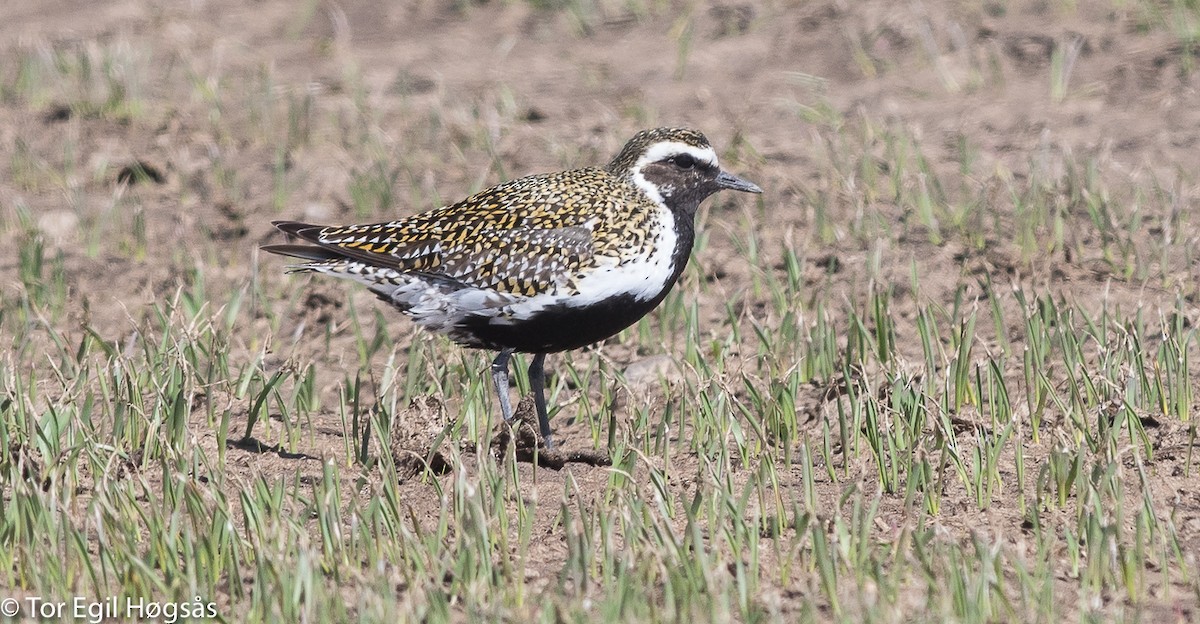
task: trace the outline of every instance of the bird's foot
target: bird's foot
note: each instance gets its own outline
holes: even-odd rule
[[[552,450],[540,434],[538,420],[535,405],[532,396],[526,396],[521,399],[513,413],[512,421],[498,423],[494,438],[493,446],[501,445],[501,449],[505,448],[511,441],[518,451],[532,451],[536,448],[540,452],[546,452]]]
[[[522,397],[516,408],[511,422],[501,422],[496,425],[492,443],[492,451],[497,458],[502,457],[507,450],[509,444],[513,444],[517,461],[536,462],[539,466],[559,470],[569,463],[578,463],[596,466],[611,466],[611,460],[607,454],[601,451],[564,451],[547,445],[540,433],[539,421],[533,395]]]

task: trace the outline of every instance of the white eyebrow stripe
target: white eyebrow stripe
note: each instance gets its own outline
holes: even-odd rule
[[[699,162],[704,163],[714,167],[718,167],[718,160],[714,150],[710,147],[702,148],[675,141],[663,141],[653,145],[635,162],[635,168],[639,169],[646,164],[660,161],[670,156],[685,153],[689,154]]]

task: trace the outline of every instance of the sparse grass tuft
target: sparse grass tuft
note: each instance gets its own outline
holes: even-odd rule
[[[236,62],[194,42],[183,51],[143,45],[142,34],[15,45],[0,63],[0,105],[7,156],[0,179],[0,237],[12,251],[0,268],[0,598],[128,597],[209,604],[227,621],[1152,621],[1195,612],[1200,599],[1194,490],[1198,467],[1195,184],[1188,165],[1156,166],[1161,155],[1077,142],[1032,122],[980,132],[916,110],[955,97],[983,106],[1016,79],[1036,84],[1033,118],[1091,106],[1102,42],[1093,32],[1055,31],[1045,54],[1014,70],[1005,28],[965,36],[967,17],[914,7],[872,22],[852,2],[835,10],[618,1],[532,0],[525,5],[460,1],[448,12],[415,6],[405,17],[448,28],[517,9],[526,46],[557,36],[587,51],[631,32],[661,41],[670,90],[577,108],[543,105],[519,85],[490,79],[465,93],[453,76],[363,62],[353,51],[382,37],[313,1],[290,13],[272,42],[300,58],[272,64],[244,45]],[[675,100],[696,104],[682,120],[735,117],[721,162],[768,188],[762,199],[715,197],[700,210],[695,258],[658,310],[600,348],[551,356],[547,388],[552,420],[569,449],[608,452],[612,467],[535,468],[499,442],[487,356],[417,331],[359,288],[291,275],[255,255],[274,218],[372,222],[431,207],[530,169],[603,163],[607,128],[650,124]],[[747,77],[747,92],[768,100],[761,115],[714,88],[693,101],[675,92],[705,78],[714,57],[761,33],[785,56],[822,36],[854,77],[810,75],[821,64],[789,64],[771,90]],[[1195,60],[1196,2],[1114,2],[1097,30],[1166,47],[1163,74],[1185,82]],[[598,91],[621,85],[623,66],[605,61],[553,75],[556,84],[578,74]],[[989,20],[1030,19],[1024,6],[993,2],[982,7]],[[857,89],[863,79],[905,106],[886,107]],[[1044,11],[1083,20],[1084,4],[1050,3]],[[527,392],[526,357],[516,357],[513,398]],[[310,41],[307,33],[329,27],[346,42]],[[394,443],[408,434],[425,445],[405,456]],[[646,375],[635,366],[665,355],[667,364]],[[927,93],[906,82],[926,70]]]

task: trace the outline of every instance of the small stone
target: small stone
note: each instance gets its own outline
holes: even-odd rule
[[[328,205],[317,202],[309,202],[304,207],[304,219],[309,222],[316,223],[323,223],[330,220],[333,216],[333,211]]]
[[[623,375],[627,383],[631,386],[636,386],[654,384],[663,379],[673,382],[683,379],[670,355],[663,354],[649,357],[634,362],[625,368]]]
[[[74,235],[78,225],[79,219],[73,210],[60,209],[44,212],[37,218],[37,228],[50,240],[58,242],[68,239]]]

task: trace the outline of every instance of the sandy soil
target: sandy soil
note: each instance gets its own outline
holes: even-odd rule
[[[352,334],[338,330],[326,350],[323,329],[344,315],[343,289],[325,283],[289,284],[279,261],[257,256],[257,245],[278,240],[271,218],[342,222],[424,210],[510,176],[604,162],[638,128],[681,123],[704,130],[730,167],[767,190],[760,205],[730,196],[712,200],[702,220],[716,232],[756,227],[769,266],[778,266],[783,244],[798,250],[813,297],[839,302],[869,292],[865,267],[881,249],[889,260],[878,275],[903,290],[916,270],[926,300],[952,306],[956,297],[979,298],[986,282],[1021,285],[1086,308],[1167,309],[1182,295],[1194,321],[1198,271],[1184,254],[1164,255],[1152,275],[1128,275],[1106,259],[1094,229],[1068,221],[1070,248],[1030,256],[1002,232],[1015,220],[1002,180],[1038,177],[1062,185],[1089,160],[1108,181],[1114,202],[1138,201],[1131,189],[1157,188],[1180,206],[1179,228],[1193,222],[1198,191],[1194,172],[1200,129],[1194,54],[1166,29],[1144,27],[1143,17],[1096,1],[1068,11],[1044,2],[700,2],[638,15],[616,1],[581,17],[568,10],[540,10],[534,2],[317,2],[304,6],[282,1],[102,2],[85,11],[68,1],[10,0],[0,10],[0,50],[30,52],[119,44],[127,71],[139,76],[138,108],[127,115],[90,114],[76,104],[106,90],[85,80],[77,92],[43,91],[36,99],[10,94],[0,98],[0,153],[28,155],[0,175],[0,203],[8,220],[21,205],[65,258],[73,298],[67,317],[78,326],[85,320],[112,340],[125,340],[153,301],[172,297],[197,258],[205,263],[209,291],[236,287],[257,271],[272,293],[291,293],[272,357],[317,362],[327,394],[356,357]],[[980,244],[930,241],[912,215],[883,196],[856,192],[855,179],[831,179],[830,163],[846,154],[846,137],[859,142],[875,123],[898,128],[916,141],[951,201],[988,197],[998,206]],[[300,471],[319,479],[322,458],[345,452],[335,414],[306,434],[299,455],[247,444],[230,450],[231,470],[253,474]],[[719,236],[698,258],[709,284],[695,291],[710,322],[725,318],[724,301],[744,296],[750,271],[726,236]],[[1187,547],[1200,552],[1200,490],[1178,470],[1185,453],[1163,453],[1155,501],[1174,508]],[[947,505],[939,522],[961,536],[977,531],[1019,543],[1023,519],[1010,500],[979,512],[964,491],[961,504]],[[351,182],[371,167],[345,137],[370,136],[384,165],[403,160],[392,186],[393,206],[359,215]],[[391,442],[399,459],[457,409],[454,397],[421,398]],[[607,480],[607,469],[584,460],[559,472],[520,467],[535,496],[561,496],[567,472],[586,490]],[[148,243],[143,253],[124,253],[106,240],[127,240],[131,218],[106,212],[116,192],[139,205]],[[549,517],[535,556],[549,583],[567,552]],[[910,522],[902,500],[885,499],[876,524],[886,536]],[[863,216],[896,226],[892,240],[862,241],[850,231]],[[569,452],[590,452],[586,424],[562,423],[557,433]],[[827,387],[803,397],[813,432],[829,414]],[[402,484],[418,515],[439,502],[420,478]],[[267,322],[257,319],[233,354],[244,358],[260,346]],[[68,149],[83,165],[61,184],[46,180]],[[615,345],[605,353],[620,367],[652,355]],[[19,283],[13,258],[0,256],[0,282],[6,290]],[[1133,238],[1162,236],[1165,223],[1147,218]],[[962,175],[963,145],[970,145],[973,172],[989,172],[985,180]],[[917,303],[898,295],[893,311],[911,322]],[[388,316],[396,340],[415,340],[410,325]],[[4,84],[13,83],[21,68],[0,60]],[[1162,448],[1182,444],[1177,429],[1162,430]],[[819,492],[832,505],[843,490],[832,484]],[[1064,62],[1070,66],[1060,96],[1053,86]],[[1173,601],[1160,606],[1163,614],[1192,613]],[[919,361],[920,345],[912,341],[900,350]],[[356,309],[371,310],[371,296],[359,292]],[[783,487],[799,486],[797,475],[783,475]],[[819,217],[831,223],[824,234],[815,231]],[[307,111],[296,124],[288,109]],[[883,145],[876,154],[886,177]]]

